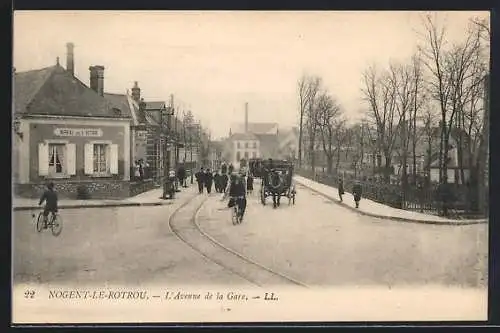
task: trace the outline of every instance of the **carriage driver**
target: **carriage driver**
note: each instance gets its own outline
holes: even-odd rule
[[[222,199],[223,200],[229,195],[230,199],[228,203],[228,208],[233,207],[236,203],[239,207],[241,216],[240,216],[242,221],[243,219],[246,208],[247,203],[246,196],[246,185],[244,180],[246,175],[242,169],[238,174],[230,175],[230,183]]]

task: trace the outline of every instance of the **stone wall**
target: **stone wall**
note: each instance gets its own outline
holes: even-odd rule
[[[78,181],[74,182],[62,181],[58,182],[54,181],[55,188],[60,199],[77,199],[77,189],[83,185],[87,190],[89,195],[88,199],[120,199],[132,196],[145,192],[154,188],[153,181],[134,182],[114,180],[101,180],[99,181]],[[15,184],[14,188],[15,196],[25,198],[39,198],[45,189],[45,183],[32,183],[30,184]]]

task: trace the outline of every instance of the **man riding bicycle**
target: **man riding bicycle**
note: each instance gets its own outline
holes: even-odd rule
[[[48,217],[49,213],[53,213],[55,215],[58,211],[58,197],[56,192],[54,189],[54,184],[51,182],[47,184],[47,190],[45,190],[40,199],[39,204],[40,206],[45,200],[46,204],[43,212],[44,222],[44,228],[47,228]]]
[[[240,174],[231,175],[230,179],[230,183],[224,195],[222,201],[229,195],[230,199],[228,203],[229,208],[233,207],[234,205],[238,205],[239,210],[240,214],[240,221],[243,220],[244,215],[247,203],[246,198],[246,184],[244,180],[244,175],[241,171]]]

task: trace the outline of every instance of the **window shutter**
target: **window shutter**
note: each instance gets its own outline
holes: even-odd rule
[[[67,166],[67,174],[70,175],[75,175],[76,173],[76,145],[74,144],[67,144],[66,146]]]
[[[116,144],[111,144],[110,147],[110,160],[109,158],[110,164],[110,170],[111,174],[118,174],[118,145]]]
[[[48,174],[49,159],[48,144],[43,143],[39,143],[38,146],[38,163],[39,161],[38,171],[40,176],[47,176]]]
[[[85,174],[89,175],[93,174],[93,144],[87,143],[84,147],[84,166]]]

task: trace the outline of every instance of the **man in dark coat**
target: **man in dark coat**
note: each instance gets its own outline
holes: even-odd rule
[[[221,172],[223,175],[227,173],[227,166],[225,162],[223,162],[221,166]]]
[[[203,193],[204,183],[204,171],[203,166],[195,175],[196,180],[198,184],[199,194]]]
[[[209,168],[208,170],[207,168],[205,175],[205,180],[204,180],[206,188],[207,188],[207,193],[210,194],[212,189],[213,179],[213,175]]]
[[[341,178],[339,178],[338,183],[338,192],[341,203],[343,200],[342,196],[344,193],[344,186],[343,179]]]
[[[353,190],[353,194],[356,207],[357,208],[359,208],[359,201],[361,200],[362,190],[361,182],[357,181],[354,183]]]
[[[185,187],[187,187],[185,183],[186,173],[185,169],[183,165],[180,165],[177,171],[177,177],[179,181],[180,186]]]
[[[247,193],[250,194],[253,192],[253,175],[250,173],[248,173],[247,179],[246,190],[247,188]]]

